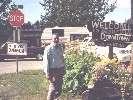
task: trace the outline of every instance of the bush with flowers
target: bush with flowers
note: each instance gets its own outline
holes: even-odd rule
[[[116,62],[116,59],[111,59],[113,60],[107,59],[104,60],[100,61],[102,62],[98,62],[95,64],[96,65],[92,67],[92,71],[93,75],[92,73],[92,79],[95,80],[102,80],[104,78],[112,79],[113,77],[117,77],[116,72],[118,69],[117,65],[119,64]]]
[[[107,79],[109,83],[110,81],[115,87],[117,83],[117,87],[118,85],[121,86],[117,88],[120,89],[125,89],[126,87],[130,85],[132,76],[130,75],[132,75],[131,72],[131,66],[126,66],[126,65],[121,63],[117,61],[117,59],[107,59],[103,60],[99,62],[96,63],[92,68],[92,81],[90,83],[95,86],[95,83],[100,80],[102,81],[106,80],[107,83]]]

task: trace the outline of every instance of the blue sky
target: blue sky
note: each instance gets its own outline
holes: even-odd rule
[[[42,7],[39,3],[40,2],[44,1],[42,0],[11,0],[17,5],[23,5],[24,7],[21,11],[24,13],[25,17],[25,22],[31,21],[29,22],[34,23],[37,21],[35,20],[39,20],[41,19],[40,17],[42,13],[44,16],[44,12],[45,13]],[[130,18],[131,14],[131,10],[129,9],[131,9],[130,2],[132,0],[117,0],[117,8],[112,12],[111,12],[104,17],[106,17],[104,21],[107,21],[111,22],[109,21],[113,20],[117,22],[122,23],[126,20]],[[116,0],[109,0],[111,2]]]
[[[22,5],[25,7],[22,9],[20,9],[23,14],[24,14],[25,18],[25,22],[31,21],[29,22],[34,23],[37,22],[35,21],[42,19],[40,17],[42,13],[44,16],[44,11],[42,7],[39,3],[40,2],[44,1],[42,0],[12,0],[12,2],[13,2],[17,5]]]
[[[130,17],[131,19],[131,6],[130,1],[132,0],[117,0],[117,8],[112,12],[111,12],[105,16],[105,18],[106,16],[105,21],[109,21],[113,20],[117,22],[123,23],[124,21],[129,19]],[[111,1],[115,1],[113,0],[108,0]]]

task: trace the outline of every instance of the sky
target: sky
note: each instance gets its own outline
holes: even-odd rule
[[[23,5],[23,9],[18,9],[21,10],[21,11],[24,15],[25,21],[26,24],[29,20],[33,25],[37,20],[41,20],[40,16],[45,14],[44,13],[43,7],[38,3],[44,1],[42,0],[12,0],[12,2],[13,2],[17,5]]]
[[[106,22],[107,21],[111,21],[111,20],[121,23],[125,22],[125,20],[127,20],[131,18],[131,2],[130,4],[131,0],[117,0],[117,8],[112,12],[111,12],[104,17],[106,17],[104,21]],[[113,0],[108,0],[111,1],[115,1]]]
[[[22,9],[20,9],[24,15],[25,17],[25,23],[29,21],[33,24],[38,20],[42,20],[41,19],[40,17],[42,13],[43,16],[45,13],[42,7],[39,3],[39,2],[43,2],[43,0],[11,0],[17,5],[22,5],[25,7]],[[131,8],[130,4],[131,6],[130,1],[132,0],[117,0],[117,8],[112,12],[111,12],[104,17],[106,17],[104,21],[106,22],[106,21],[110,22],[112,20],[116,22],[122,23],[126,21],[124,20],[128,20],[131,16]],[[111,2],[116,1],[114,0],[108,0]]]

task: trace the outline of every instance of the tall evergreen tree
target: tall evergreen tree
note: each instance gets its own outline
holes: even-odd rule
[[[29,20],[28,22],[23,24],[21,28],[24,29],[29,29],[33,28],[33,26]]]

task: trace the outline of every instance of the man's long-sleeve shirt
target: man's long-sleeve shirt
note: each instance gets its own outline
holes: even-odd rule
[[[51,44],[47,46],[46,47],[44,51],[43,61],[44,67],[44,71],[46,74],[47,75],[51,74],[49,72],[50,67],[51,68],[56,68],[54,69],[58,68],[62,68],[65,67],[65,61],[63,56],[63,52],[62,52],[60,47],[57,45]]]

